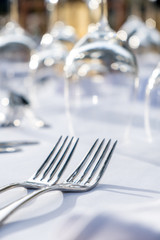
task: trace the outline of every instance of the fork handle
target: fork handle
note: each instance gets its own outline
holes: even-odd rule
[[[22,185],[18,183],[12,183],[10,184],[0,188],[0,193],[11,189],[14,188],[18,187],[22,187]]]
[[[55,190],[59,190],[59,187],[55,185],[56,186],[49,187],[34,191],[33,193],[29,194],[24,197],[23,197],[0,209],[0,223],[1,225],[4,221],[5,220],[13,213],[19,208],[26,203],[36,197],[44,193],[53,190],[51,191]]]

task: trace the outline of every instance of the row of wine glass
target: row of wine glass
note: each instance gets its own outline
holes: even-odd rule
[[[83,105],[83,99],[88,99],[89,106],[96,105],[102,108],[102,113],[106,112],[107,106],[111,107],[110,112],[113,108],[120,109],[125,108],[126,114],[130,113],[130,106],[127,102],[134,97],[142,82],[138,71],[139,61],[137,64],[137,57],[128,44],[130,42],[128,37],[124,39],[125,33],[132,37],[133,46],[135,46],[137,34],[136,36],[135,22],[129,25],[129,30],[132,30],[130,35],[125,28],[117,33],[110,28],[107,17],[107,0],[102,0],[99,4],[101,12],[100,18],[97,24],[88,27],[88,33],[77,42],[75,31],[71,26],[67,26],[63,23],[56,23],[50,31],[43,35],[41,42],[37,47],[33,41],[17,23],[13,22],[8,22],[6,26],[1,30],[0,43],[0,58],[1,64],[0,83],[5,97],[2,96],[2,111],[0,115],[1,126],[19,126],[24,115],[28,117],[33,124],[38,127],[43,127],[48,125],[34,115],[32,109],[33,103],[31,99],[33,99],[32,91],[34,86],[43,86],[47,82],[53,81],[57,83],[59,78],[64,77],[64,72],[66,77],[65,92],[66,100],[72,108],[76,109]],[[152,79],[152,88],[147,89],[147,96],[151,96],[150,92],[154,87],[159,85],[156,78],[153,82],[153,76]],[[49,101],[46,92],[46,102]],[[148,85],[148,77],[145,84]],[[107,112],[105,118],[108,118]],[[70,44],[74,45],[73,49]]]

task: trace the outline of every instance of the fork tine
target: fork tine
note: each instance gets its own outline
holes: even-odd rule
[[[58,145],[62,138],[62,136],[60,136],[60,137],[52,150],[46,159],[40,167],[35,174],[34,173],[33,179],[36,179],[47,164],[51,157],[55,151]]]
[[[79,180],[78,179],[77,183],[80,183],[85,177],[87,173],[88,173],[92,166],[95,161],[96,158],[101,149],[103,144],[105,140],[106,139],[103,139],[100,144],[97,150],[91,160],[86,168],[83,173]]]
[[[60,169],[58,173],[55,181],[53,182],[56,183],[58,181],[66,167],[69,161],[70,160],[73,153],[78,143],[79,139],[80,138],[78,138],[75,143],[71,150],[69,155],[61,169]],[[55,168],[52,172],[48,181],[50,181],[53,177],[55,172]],[[66,153],[67,149],[68,150],[67,148],[63,155],[61,159],[60,160],[61,162],[64,157]],[[59,165],[59,164],[60,163],[56,164]],[[69,149],[69,146],[68,147]]]
[[[44,179],[52,167],[55,161],[62,150],[68,138],[68,135],[64,140],[60,148],[55,156],[47,168],[43,174],[42,178],[40,179],[43,180]],[[71,144],[71,143],[73,139],[74,138],[71,139],[69,144]]]
[[[106,153],[108,150],[110,144],[111,142],[111,138],[107,143],[100,157],[99,158],[99,159],[95,166],[93,170],[88,178],[89,179],[85,182],[88,183],[89,183],[95,174],[100,164],[104,158]]]
[[[102,167],[101,168],[99,173],[96,179],[94,184],[97,184],[103,175],[108,165],[113,153],[117,143],[117,141],[115,141],[108,155],[108,156],[105,161]],[[85,183],[85,184],[90,183],[90,182],[93,178],[93,177],[97,172],[100,166],[100,164],[102,161],[108,149],[109,145],[108,142],[101,156],[93,170],[90,175],[88,179]]]
[[[96,182],[97,184],[103,175],[108,165],[113,153],[115,148],[118,141],[116,140],[113,145],[108,155],[108,156],[103,165],[101,168],[100,172],[96,180]]]
[[[68,182],[73,181],[76,176],[82,168],[86,162],[88,158],[93,150],[99,139],[96,139],[96,140],[92,146],[89,151],[84,158],[80,164],[76,169],[69,177],[66,181]]]

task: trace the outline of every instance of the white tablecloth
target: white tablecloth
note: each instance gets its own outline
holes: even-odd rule
[[[110,118],[107,122],[101,121],[97,118],[87,118],[87,115],[72,115],[71,118],[66,113],[63,92],[63,83],[61,83],[58,95],[52,94],[52,87],[47,90],[43,89],[44,97],[41,93],[41,103],[36,113],[52,126],[48,128],[37,129],[27,123],[18,128],[4,128],[0,129],[0,141],[4,141],[16,139],[34,140],[39,141],[39,144],[30,146],[23,146],[22,151],[12,154],[0,154],[0,184],[1,186],[14,182],[26,180],[37,169],[47,156],[60,135],[65,136],[75,134],[76,137],[80,137],[80,141],[71,161],[66,170],[64,178],[68,175],[80,161],[97,137],[115,140],[118,138],[118,145],[105,174],[96,188],[89,192],[85,193],[69,193],[63,194],[60,192],[50,192],[43,195],[20,209],[8,219],[0,229],[0,239],[11,240],[29,239],[48,240],[58,239],[61,240],[97,240],[101,239],[118,240],[160,240],[160,223],[159,219],[160,211],[160,156],[159,145],[160,135],[154,134],[152,139],[147,135],[144,125],[144,101],[138,101],[134,106],[134,117],[133,122],[127,125],[123,125],[119,120],[123,112],[120,110],[115,119]],[[5,204],[26,194],[26,190],[20,189],[11,190],[5,193],[1,193],[0,202],[0,206],[4,206]],[[51,97],[46,106],[44,100],[46,95]],[[48,95],[44,92],[48,90]]]

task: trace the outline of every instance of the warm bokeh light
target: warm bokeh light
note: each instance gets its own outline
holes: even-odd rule
[[[132,36],[131,36],[129,40],[129,44],[131,48],[136,49],[138,48],[140,44],[140,40],[138,36],[134,35]]]
[[[89,4],[89,8],[93,10],[97,9],[99,7],[100,1],[101,0],[90,0],[88,6]]]
[[[93,105],[99,104],[98,103],[98,97],[99,96],[95,95],[92,97],[92,101]]]
[[[149,17],[146,21],[146,23],[147,27],[151,28],[155,28],[156,26],[156,21],[154,19],[150,18]]]
[[[1,112],[0,113],[0,120],[2,123],[5,119],[5,114]]]
[[[9,104],[9,99],[6,97],[5,97],[1,99],[1,102],[2,106],[7,107]]]
[[[53,39],[52,35],[48,33],[47,33],[43,35],[41,42],[42,45],[48,45],[52,43]]]
[[[32,70],[36,70],[38,66],[38,62],[39,58],[37,54],[33,54],[35,55],[32,55],[29,65],[29,68]]]
[[[123,41],[126,41],[127,39],[127,34],[124,30],[120,30],[117,32],[117,36]]]

